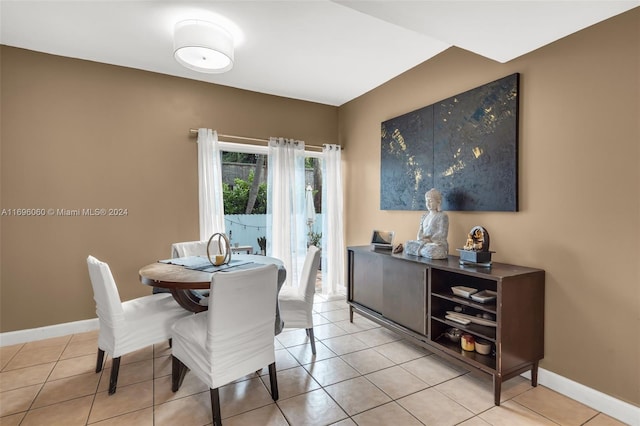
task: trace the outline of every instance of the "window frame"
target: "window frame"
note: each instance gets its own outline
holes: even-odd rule
[[[268,155],[268,146],[230,142],[219,140],[219,147],[220,151],[234,152],[251,154],[255,154]],[[318,152],[305,149],[305,156],[313,158],[324,158],[324,152]]]

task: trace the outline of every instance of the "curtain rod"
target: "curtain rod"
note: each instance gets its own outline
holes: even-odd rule
[[[223,138],[227,138],[257,142],[268,144],[269,140],[265,139],[239,136],[223,134],[219,134],[218,136]],[[305,148],[309,148],[322,150],[324,146],[311,145],[305,144]],[[198,129],[193,129],[193,128],[189,130],[190,136],[198,136]]]

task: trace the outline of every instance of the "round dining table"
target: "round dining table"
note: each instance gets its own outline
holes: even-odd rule
[[[192,290],[210,290],[212,275],[216,273],[228,273],[223,271],[215,272],[207,272],[190,269],[180,265],[162,262],[157,262],[144,266],[139,271],[140,283],[169,290],[178,304],[191,312],[202,312],[208,310],[208,303],[205,303],[201,293]],[[247,263],[240,266],[228,268],[227,271],[246,269],[251,263],[260,264],[275,264],[278,268],[278,293],[286,279],[286,270],[282,261],[276,258],[261,255],[235,254],[232,259]],[[276,302],[276,317],[275,330],[276,334],[281,332],[284,324],[280,317],[278,304]]]

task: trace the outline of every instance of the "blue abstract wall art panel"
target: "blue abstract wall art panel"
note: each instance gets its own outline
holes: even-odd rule
[[[519,75],[517,73],[381,123],[381,210],[425,210],[424,193],[431,188],[437,188],[443,195],[443,210],[456,211],[518,211],[518,129]]]

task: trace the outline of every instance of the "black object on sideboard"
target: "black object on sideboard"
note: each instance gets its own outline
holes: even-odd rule
[[[440,261],[405,254],[371,250],[370,246],[348,247],[348,302],[350,306],[350,321],[353,322],[353,312],[357,312],[367,318],[402,335],[410,341],[447,358],[455,363],[493,376],[495,405],[500,405],[501,383],[530,369],[532,386],[537,386],[538,363],[544,356],[544,302],[545,270],[493,262],[490,268],[476,266],[460,265],[457,255]],[[460,343],[449,340],[445,333],[449,328],[457,328],[475,338],[491,343],[493,351],[487,355],[461,349]],[[496,293],[496,300],[480,303],[470,298],[453,295],[453,286],[469,287],[480,291],[485,290]],[[489,321],[476,320],[466,325],[447,319],[448,313],[461,310],[469,318],[483,318]]]

